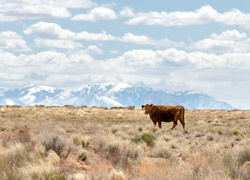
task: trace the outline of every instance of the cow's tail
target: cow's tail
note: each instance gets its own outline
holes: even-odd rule
[[[182,113],[182,117],[181,117],[185,123],[185,109],[186,108],[182,107],[183,109]]]

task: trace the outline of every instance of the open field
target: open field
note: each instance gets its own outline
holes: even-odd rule
[[[172,123],[162,123],[162,129],[155,127],[149,117],[144,114],[144,110],[129,108],[92,108],[67,106],[63,107],[52,107],[36,106],[32,107],[0,106],[0,179],[99,179],[121,180],[125,179],[192,180],[207,179],[211,180],[232,179],[250,179],[250,111],[242,111],[238,110],[230,111],[208,110],[186,110],[185,119],[188,133],[184,134],[180,122],[175,130],[171,131]]]

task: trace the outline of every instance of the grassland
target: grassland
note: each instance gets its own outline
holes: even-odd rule
[[[73,179],[108,179],[117,180],[130,179],[187,180],[206,179],[211,180],[250,179],[250,111],[235,110],[231,111],[209,110],[187,110],[185,116],[187,133],[184,133],[180,124],[171,132],[172,123],[162,123],[163,128],[154,127],[149,117],[145,115],[143,110],[135,108],[92,108],[67,106],[63,107],[54,107],[36,106],[32,107],[0,106],[0,179]]]

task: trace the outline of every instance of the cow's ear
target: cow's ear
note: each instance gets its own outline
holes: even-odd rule
[[[150,104],[150,107],[154,106],[152,105],[154,104]]]
[[[142,109],[146,106],[144,105],[140,106],[142,107]]]

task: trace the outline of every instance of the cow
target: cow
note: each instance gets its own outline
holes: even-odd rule
[[[181,123],[184,131],[185,133],[185,119],[184,121],[185,108],[182,106],[158,106],[151,104],[144,104],[146,105],[142,105],[142,109],[145,108],[145,112],[146,116],[148,113],[149,115],[155,126],[156,126],[157,122],[160,129],[161,127],[162,129],[161,122],[173,122],[173,125],[171,129],[172,130],[176,127],[178,123],[177,124],[178,119]]]

